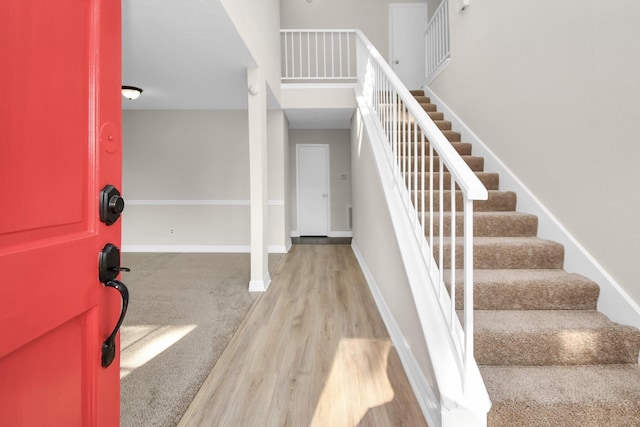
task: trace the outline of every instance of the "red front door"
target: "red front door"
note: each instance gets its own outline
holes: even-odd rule
[[[122,300],[117,290],[98,281],[98,253],[108,243],[120,245],[120,220],[109,226],[100,221],[99,208],[100,190],[108,184],[121,187],[120,34],[120,0],[1,0],[0,8],[0,207],[0,425],[13,426],[114,426],[119,424],[119,343],[114,363],[102,368],[102,344],[113,331],[119,318]]]

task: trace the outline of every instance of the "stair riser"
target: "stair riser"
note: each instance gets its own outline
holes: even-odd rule
[[[562,270],[524,270],[520,271],[512,270],[477,270],[473,271],[474,309],[479,310],[596,310],[599,293],[599,286],[591,280],[581,275],[567,273]],[[462,300],[464,293],[464,270],[456,270],[457,309],[462,309]],[[444,281],[448,287],[451,280],[451,271],[446,269],[443,273]]]
[[[481,365],[527,365],[531,366],[554,365],[624,364],[637,362],[639,345],[637,333],[629,328],[603,329],[570,330],[559,333],[517,334],[505,334],[490,333],[477,329],[474,338],[476,344],[475,353],[477,363]]]
[[[489,195],[488,200],[478,200],[473,202],[473,206],[474,212],[503,211],[515,211],[516,203],[516,198],[515,193],[509,192],[489,191]],[[416,191],[412,198],[412,202],[418,211],[423,211],[421,191]],[[460,191],[456,191],[455,206],[457,212],[462,212],[464,208],[463,201],[463,196]],[[443,195],[443,207],[445,211],[451,211],[450,191],[445,191]],[[439,191],[434,191],[433,209],[436,211],[440,209]],[[428,211],[430,192],[425,191],[424,202],[424,208]]]
[[[514,213],[513,217],[496,219],[484,216],[480,217],[474,217],[473,225],[474,237],[531,237],[536,235],[537,231],[537,218],[534,216],[522,216]],[[446,212],[443,216],[443,235],[449,237],[451,234],[451,214]],[[455,223],[456,236],[462,236],[464,228],[463,217],[463,213],[456,213]],[[434,214],[433,223],[434,228],[433,233],[434,236],[440,236],[439,214]],[[428,213],[425,217],[425,224],[426,234],[428,237],[430,224]]]
[[[558,269],[563,267],[564,259],[564,248],[557,243],[544,241],[540,241],[535,244],[521,245],[501,244],[485,245],[474,242],[474,269]],[[463,244],[457,243],[455,253],[456,257],[455,268],[464,268]],[[451,268],[451,244],[445,243],[444,248],[444,260],[442,265],[446,268]],[[437,261],[439,254],[439,243],[436,239],[433,252]]]
[[[553,405],[533,405],[529,402],[516,404],[508,403],[493,404],[487,418],[487,425],[491,427],[538,426],[571,427],[584,426],[595,427],[608,426],[624,427],[637,425],[638,411],[636,407],[631,405],[622,406],[614,400],[604,404],[599,402],[598,405],[591,403],[580,404],[560,403]]]
[[[405,174],[405,181],[407,185],[414,189],[418,189],[419,190],[423,188],[428,189],[430,186],[430,173],[424,173],[424,183],[422,177],[422,173],[417,173],[411,173]],[[496,173],[489,173],[477,172],[476,175],[488,191],[489,190],[499,190],[499,175]],[[451,187],[451,177],[450,173],[446,172],[443,177],[443,187],[446,189]],[[436,189],[440,186],[440,173],[433,173],[433,188]],[[460,187],[456,183],[456,189],[460,191]]]
[[[557,287],[543,283],[528,286],[516,285],[488,285],[475,283],[474,288],[474,310],[596,310],[599,291],[598,287],[585,289],[572,285]],[[464,287],[461,281],[456,284],[456,310],[462,310],[464,305]]]
[[[488,415],[488,425],[492,427],[536,426],[581,427],[623,427],[638,426],[640,418],[640,386],[640,371],[637,364],[622,365],[525,367],[487,366],[479,366],[492,402],[492,408]]]

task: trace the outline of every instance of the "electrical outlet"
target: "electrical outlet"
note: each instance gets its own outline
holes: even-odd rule
[[[174,235],[175,230],[173,229],[175,228],[170,228],[169,233],[172,235]]]

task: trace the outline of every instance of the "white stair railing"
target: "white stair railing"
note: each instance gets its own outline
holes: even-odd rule
[[[487,200],[488,192],[460,155],[370,42],[359,30],[341,30],[336,33],[355,44],[347,52],[357,56],[357,63],[347,70],[349,78],[356,78],[356,92],[361,93],[367,107],[376,119],[377,133],[381,136],[388,161],[395,178],[396,189],[402,198],[406,215],[413,229],[415,250],[420,252],[427,279],[421,286],[432,286],[445,321],[458,372],[455,376],[461,379],[460,389],[464,397],[469,377],[479,378],[473,349],[473,200]],[[333,58],[327,57],[329,49],[315,47],[315,41],[327,37],[335,39],[336,35],[330,36],[331,30],[283,30],[283,62],[290,65],[283,67],[283,82],[302,79],[323,83],[329,77],[318,64],[339,62],[333,49]],[[462,270],[464,291],[462,325],[456,311],[456,301],[459,297],[456,287],[456,272]],[[345,62],[354,64],[353,59],[344,58],[345,49],[336,54]],[[445,269],[450,276],[445,281]],[[445,227],[451,231],[445,236]],[[451,182],[445,186],[445,178]]]
[[[487,200],[488,194],[486,189],[434,122],[393,72],[388,64],[362,34],[358,31],[358,85],[363,84],[363,94],[371,109],[375,112],[387,142],[385,148],[396,175],[397,188],[403,195],[406,211],[413,225],[416,238],[423,254],[426,266],[448,324],[456,348],[463,383],[468,376],[468,370],[474,365],[473,350],[473,200]],[[463,324],[460,325],[456,310],[456,272],[459,268],[463,270],[464,295],[463,308]],[[444,270],[449,270],[449,290],[445,284]],[[456,224],[458,211],[462,211],[462,227]],[[445,187],[445,170],[450,178],[449,186]],[[444,231],[447,224],[451,234],[446,237]],[[462,229],[462,237],[456,237],[456,230]],[[446,255],[445,250],[448,245],[450,249]]]
[[[425,32],[426,64],[427,83],[431,82],[446,66],[450,57],[449,23],[448,0],[442,0],[426,27]]]
[[[315,80],[354,82],[356,78],[355,32],[351,30],[281,30],[282,65],[282,80],[286,82]]]

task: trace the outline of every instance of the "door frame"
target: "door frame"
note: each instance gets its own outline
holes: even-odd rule
[[[327,198],[327,210],[326,208],[327,226],[326,235],[329,236],[331,228],[331,190],[330,167],[330,144],[306,144],[296,144],[296,217],[298,233],[298,236],[302,235],[300,228],[300,168],[299,155],[300,147],[322,147],[326,149],[325,154],[326,176],[327,180],[326,184]]]
[[[395,68],[393,63],[394,59],[394,50],[393,11],[394,9],[413,8],[417,8],[424,9],[424,21],[422,24],[421,29],[423,36],[423,42],[422,47],[423,53],[426,58],[426,47],[424,43],[424,35],[428,22],[428,3],[390,3],[388,13],[388,41],[389,45],[388,50],[388,63],[395,72]],[[423,81],[419,84],[423,87],[426,83],[426,59],[422,61],[422,65],[425,69]]]

